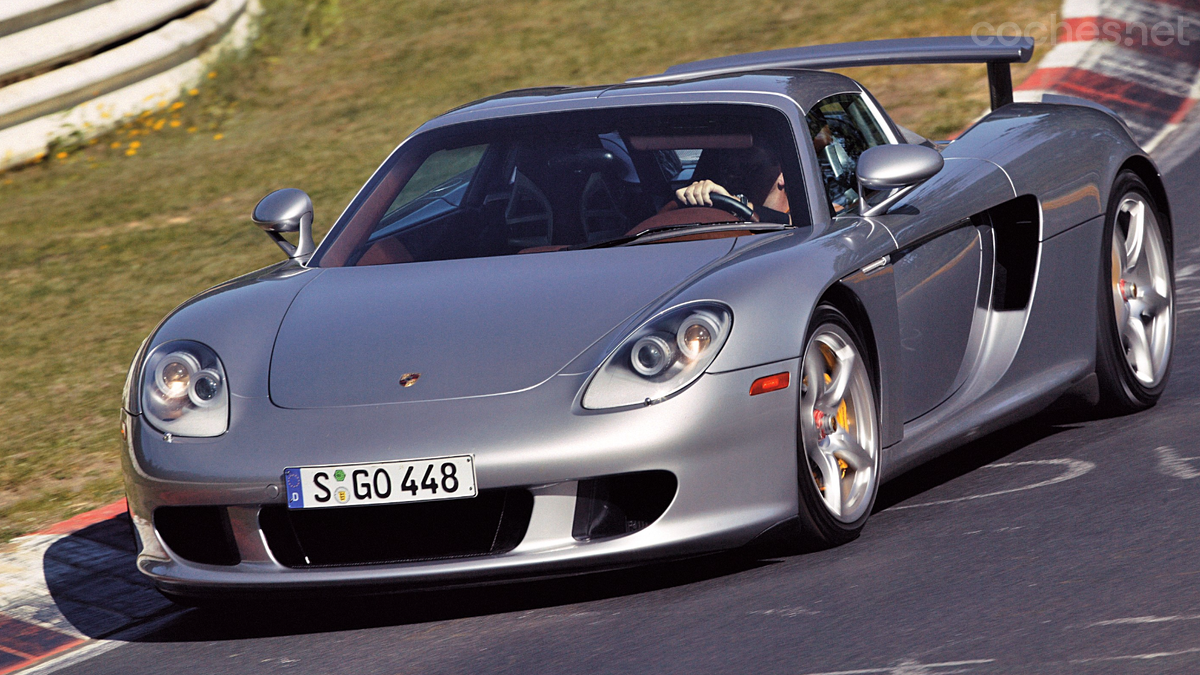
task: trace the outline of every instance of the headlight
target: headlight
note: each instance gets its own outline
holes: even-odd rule
[[[142,369],[141,408],[147,419],[154,427],[165,433],[189,437],[213,437],[224,433],[228,426],[228,390],[224,369],[217,355],[208,346],[192,341],[178,340],[161,344],[149,354]]]
[[[648,405],[667,398],[695,381],[715,359],[729,334],[733,316],[727,307],[713,303],[693,303],[668,310],[651,319],[636,330],[606,359],[588,385],[582,400],[583,407],[589,409],[605,409],[636,405]]]

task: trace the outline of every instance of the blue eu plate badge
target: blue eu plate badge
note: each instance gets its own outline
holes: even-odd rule
[[[303,508],[304,504],[303,493],[300,470],[295,468],[287,468],[284,475],[287,492],[288,508]]]

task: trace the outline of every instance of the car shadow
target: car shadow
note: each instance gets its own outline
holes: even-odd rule
[[[149,642],[197,642],[295,635],[433,622],[549,608],[663,590],[735,575],[779,562],[778,550],[757,548],[601,572],[435,590],[385,591],[372,595],[347,595],[349,591],[326,591],[290,597],[265,596],[188,610],[171,604],[134,568],[134,553],[127,515],[122,515],[63,538],[50,547],[45,556],[46,580],[59,610],[70,623],[88,636]],[[881,488],[873,512],[882,511],[1001,459],[1043,439],[1077,427],[1035,419],[996,432],[958,448],[905,473]],[[174,615],[179,615],[159,629],[142,636],[121,637],[122,628]]]
[[[880,487],[872,513],[878,513],[1008,456],[1043,439],[1077,428],[1079,424],[1064,424],[1057,420],[1051,423],[1044,414],[1021,423],[1004,428],[964,445],[922,464],[891,480]]]
[[[772,564],[735,553],[725,553],[671,562],[547,579],[519,581],[443,589],[389,592],[339,598],[335,593],[324,592],[306,597],[267,597],[236,602],[233,609],[217,605],[189,611],[168,626],[139,640],[147,642],[196,642],[269,637],[417,624],[550,608],[662,590],[720,578]]]

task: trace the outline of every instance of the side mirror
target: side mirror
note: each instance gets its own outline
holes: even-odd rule
[[[944,167],[944,160],[940,152],[927,146],[911,144],[888,144],[873,147],[862,153],[857,164],[857,171],[860,195],[865,195],[868,190],[879,191],[910,187],[925,181],[937,174]],[[868,207],[865,196],[863,202],[864,215],[872,215],[882,204]],[[884,203],[890,200],[885,198]]]
[[[252,221],[266,232],[277,245],[292,259],[308,256],[315,250],[312,234],[313,208],[311,200],[305,192],[291,187],[272,192],[262,199],[253,210]],[[286,232],[299,232],[299,241],[294,246],[281,235]]]

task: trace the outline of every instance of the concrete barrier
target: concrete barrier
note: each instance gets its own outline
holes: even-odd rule
[[[69,136],[81,139],[101,134],[128,117],[164,105],[201,79],[208,66],[226,50],[240,48],[250,40],[257,0],[109,0],[89,8],[0,37],[0,82],[12,81],[0,89],[0,169],[40,159],[51,142]],[[48,0],[7,0],[44,13],[67,3]],[[8,17],[8,25],[16,25],[15,17]],[[6,19],[0,13],[0,28]]]
[[[106,0],[5,0],[0,6],[0,36],[6,35],[45,23],[108,1]]]

